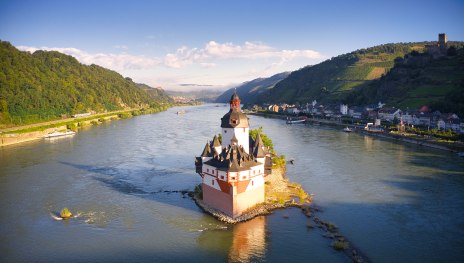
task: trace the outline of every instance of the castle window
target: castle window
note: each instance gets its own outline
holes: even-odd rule
[[[222,179],[224,179],[224,176],[219,177]]]
[[[237,124],[237,119],[231,119],[231,123],[233,124]]]
[[[207,169],[207,173],[209,173],[209,169]]]
[[[227,133],[227,130],[224,130],[224,133]]]
[[[214,180],[212,180],[212,185],[214,185]]]
[[[235,180],[235,177],[231,177],[231,180]]]
[[[253,183],[255,182],[251,181],[252,186],[255,184]]]

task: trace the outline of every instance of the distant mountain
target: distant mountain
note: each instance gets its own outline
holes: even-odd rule
[[[169,103],[173,103],[173,99],[161,88],[154,88],[148,85],[140,83],[136,83],[137,87],[141,88],[142,89],[149,94],[150,97],[155,100],[160,102]]]
[[[293,103],[305,103],[314,100],[322,102],[339,102],[351,97],[348,95],[353,91],[361,89],[390,72],[395,65],[395,59],[402,58],[406,55],[412,52],[425,52],[426,45],[438,43],[436,42],[421,42],[419,43],[409,43],[387,44],[359,50],[332,58],[316,65],[308,66],[296,71],[292,72],[288,77],[276,84],[274,88],[268,90],[264,93],[259,95],[256,101],[274,103],[282,102]],[[448,42],[448,46],[462,46],[462,42]],[[449,74],[457,74],[454,71]],[[372,99],[377,99],[377,97],[372,97]],[[347,102],[352,104],[352,100]]]
[[[209,103],[210,102],[215,102],[216,98],[224,92],[223,90],[211,89],[201,89],[203,90],[185,91],[169,91],[171,90],[165,91],[171,96],[176,96],[181,97],[188,98],[192,100],[200,101]]]
[[[253,104],[258,102],[258,97],[274,87],[275,84],[289,76],[290,72],[284,72],[272,76],[268,78],[258,78],[244,83],[239,86],[230,89],[225,92],[216,99],[216,102],[224,103],[229,101],[235,89],[243,104]]]
[[[129,78],[125,78],[116,72],[96,65],[87,66],[80,63],[73,57],[57,52],[36,51],[32,54],[20,51],[7,42],[0,41],[0,124],[23,124],[44,121],[57,118],[64,114],[68,115],[92,111],[101,112],[140,107],[165,108],[169,100],[162,90],[146,92],[147,88],[140,88]]]

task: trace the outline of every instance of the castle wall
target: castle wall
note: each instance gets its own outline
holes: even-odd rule
[[[234,135],[234,134],[238,141],[238,145],[244,146],[243,147],[245,151],[245,152],[249,153],[249,128],[222,128],[222,147],[224,148],[231,144],[231,141]]]
[[[234,216],[233,211],[233,200],[232,195],[222,192],[204,183],[202,184],[203,198],[203,202],[212,207],[221,211],[229,216],[233,217]]]
[[[235,217],[241,215],[243,211],[259,203],[261,203],[265,201],[264,196],[264,183],[262,186],[256,187],[252,190],[246,191],[240,194],[235,195],[233,201],[233,217]]]

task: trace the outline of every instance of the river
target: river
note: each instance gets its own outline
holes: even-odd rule
[[[226,225],[203,213],[188,196],[178,191],[191,190],[202,180],[194,171],[194,156],[199,155],[207,141],[220,131],[220,119],[229,109],[221,105],[210,104],[183,108],[187,112],[181,116],[174,113],[180,108],[172,108],[165,112],[110,122],[82,130],[73,137],[49,139],[0,148],[0,262],[261,262],[349,262],[348,257],[330,248],[331,240],[324,237],[320,228],[310,229],[305,226],[308,220],[297,208],[279,210],[270,215],[235,225]],[[451,153],[355,134],[349,134],[330,128],[319,126],[287,125],[281,120],[250,116],[251,128],[263,127],[264,132],[273,140],[277,151],[295,162],[287,166],[287,174],[291,181],[297,182],[314,195],[314,201],[322,210],[317,216],[338,226],[341,233],[372,262],[464,262],[464,160]],[[79,216],[70,220],[56,222],[51,215],[66,207]]]

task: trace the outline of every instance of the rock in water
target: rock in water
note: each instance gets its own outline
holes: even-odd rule
[[[66,208],[66,207],[62,209],[60,213],[60,216],[64,219],[66,219],[72,217],[72,213],[70,212],[68,208]]]

